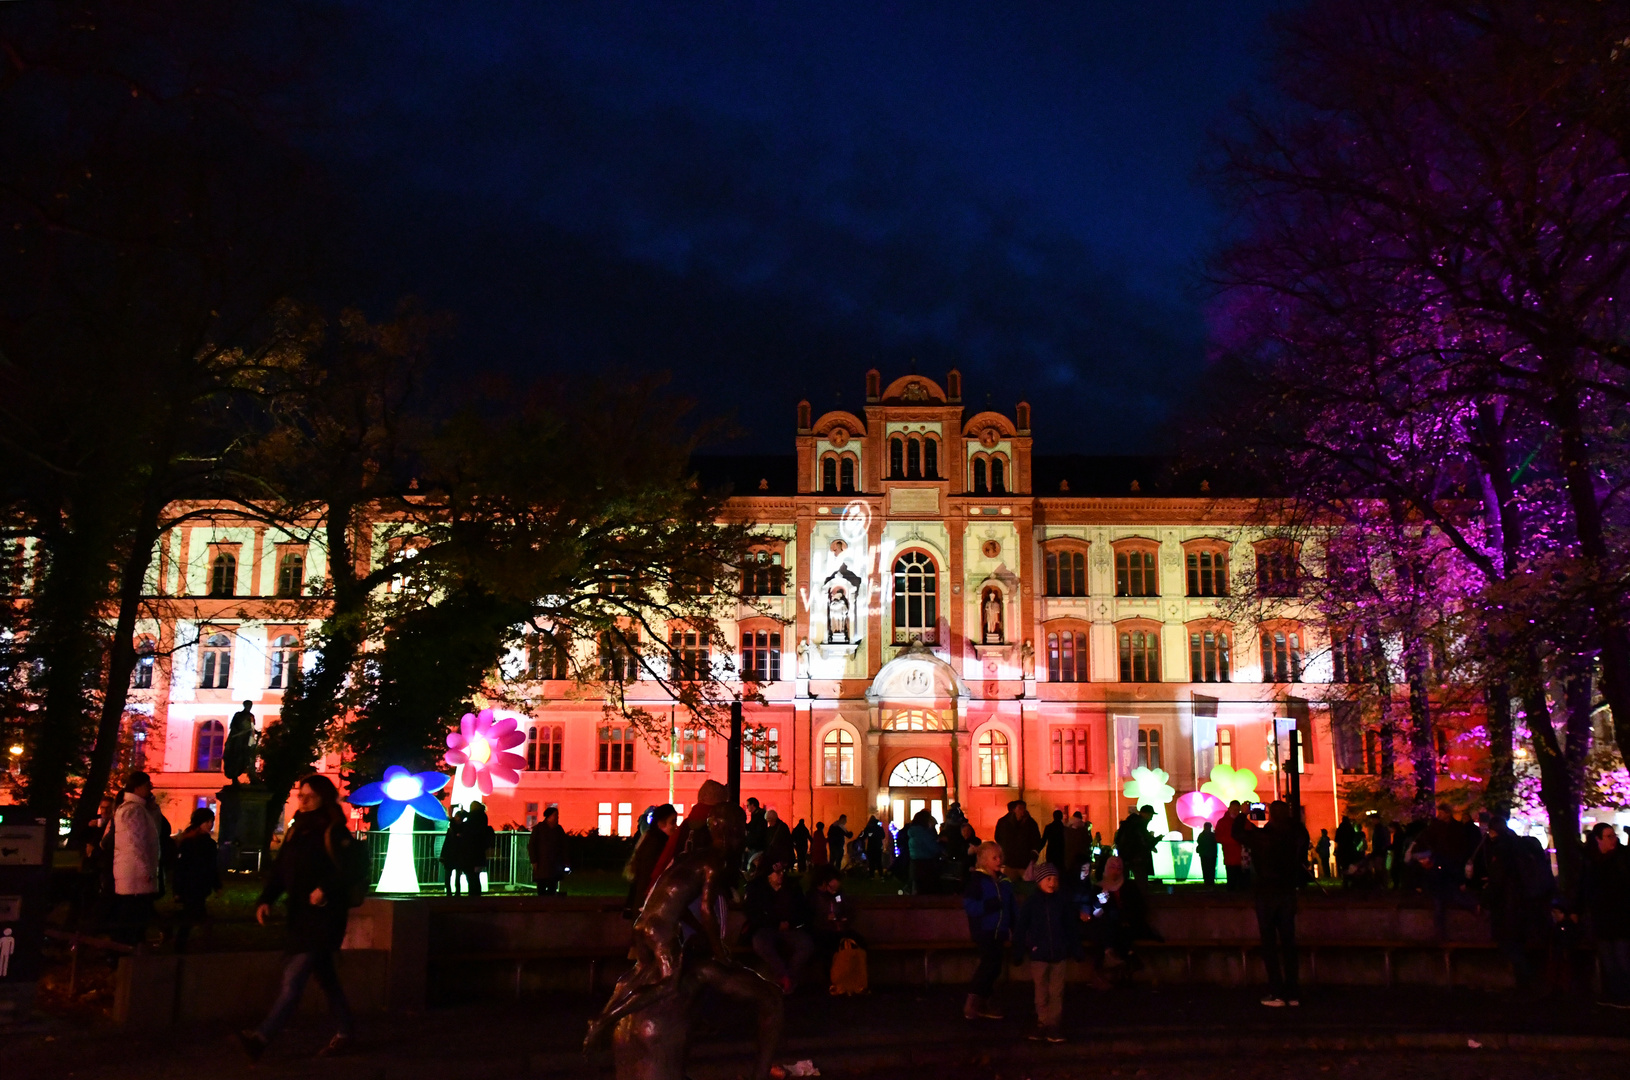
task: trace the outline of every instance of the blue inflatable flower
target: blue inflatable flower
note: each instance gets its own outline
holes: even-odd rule
[[[389,828],[409,808],[428,820],[443,821],[449,819],[446,810],[434,795],[450,782],[451,777],[434,772],[413,773],[401,766],[392,765],[386,769],[382,780],[365,785],[351,794],[348,801],[355,806],[378,806],[378,828]]]

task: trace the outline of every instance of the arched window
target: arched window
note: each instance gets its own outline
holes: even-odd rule
[[[1218,727],[1217,732],[1216,755],[1216,764],[1233,767],[1234,763],[1233,748],[1233,729],[1228,727]]]
[[[982,457],[976,457],[972,463],[972,490],[974,494],[989,494],[989,489],[987,477],[986,460]]]
[[[854,493],[856,489],[856,479],[855,475],[856,463],[854,457],[845,455],[839,462],[839,490],[843,493]]]
[[[1301,656],[1300,633],[1293,629],[1266,629],[1261,632],[1262,682],[1301,682]]]
[[[144,637],[138,641],[135,649],[136,657],[131,679],[132,688],[148,689],[152,687],[156,652],[156,647],[152,638]]]
[[[281,555],[279,562],[277,588],[277,597],[293,598],[301,596],[304,585],[304,557],[302,553],[288,552]]]
[[[560,772],[562,767],[563,725],[534,724],[527,729],[527,767],[529,771],[546,772]]]
[[[278,637],[272,641],[269,651],[270,666],[268,684],[269,688],[280,689],[291,687],[297,682],[300,674],[300,665],[301,653],[299,639],[290,633]]]
[[[1159,631],[1151,629],[1122,630],[1119,636],[1119,667],[1120,681],[1138,683],[1159,681]]]
[[[924,440],[923,453],[924,457],[923,466],[924,476],[928,479],[938,479],[938,441],[928,437]]]
[[[1048,677],[1050,682],[1088,682],[1087,667],[1087,650],[1086,635],[1079,631],[1066,631],[1050,632],[1047,637],[1048,653]]]
[[[916,637],[929,644],[935,643],[937,628],[937,570],[931,558],[920,551],[908,551],[897,560],[894,567],[894,640],[896,644],[906,644]]]
[[[943,770],[931,759],[920,757],[912,757],[902,761],[891,770],[889,777],[889,786],[908,787],[938,787],[945,786],[945,776]]]
[[[1047,551],[1046,558],[1046,578],[1047,596],[1087,596],[1086,571],[1086,557],[1084,552],[1076,550]]]
[[[1156,567],[1155,553],[1152,548],[1136,547],[1116,551],[1116,595],[1122,597],[1151,597],[1160,595]]]
[[[215,633],[206,638],[200,647],[200,688],[227,688],[230,684],[232,653],[232,641],[229,635],[222,633]]]
[[[854,784],[854,738],[846,729],[835,728],[824,735],[822,746],[823,770],[823,783],[830,786],[845,786]]]
[[[1214,628],[1198,628],[1190,631],[1191,682],[1230,682],[1230,642],[1228,631]]]
[[[837,459],[829,454],[821,460],[822,472],[821,491],[829,493],[838,491],[837,472]]]
[[[912,437],[907,441],[906,450],[906,477],[919,480],[922,476],[921,451],[921,442],[917,437]]]
[[[977,736],[977,786],[1009,787],[1009,741],[1005,732],[988,727]]]
[[[204,773],[215,772],[221,769],[226,734],[224,726],[217,720],[207,720],[198,725],[195,742],[195,772]]]
[[[217,554],[212,564],[209,596],[213,598],[229,598],[235,595],[237,568],[237,561],[235,556],[229,553],[223,552]]]
[[[1006,494],[1005,477],[1005,462],[1000,456],[993,456],[990,460],[990,487],[993,494]]]
[[[904,440],[898,436],[890,438],[890,477],[895,478],[903,478],[905,474],[904,453]]]
[[[1162,768],[1162,736],[1159,728],[1140,728],[1138,734],[1137,766],[1153,770]]]

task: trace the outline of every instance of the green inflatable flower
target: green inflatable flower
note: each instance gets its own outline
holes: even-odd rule
[[[1249,769],[1235,769],[1227,765],[1219,764],[1214,767],[1209,780],[1200,787],[1201,792],[1216,796],[1226,804],[1237,800],[1242,803],[1260,802],[1256,790],[1257,776]]]
[[[1155,811],[1155,818],[1149,824],[1150,831],[1163,839],[1170,830],[1166,806],[1176,795],[1175,789],[1168,783],[1169,775],[1164,769],[1152,769],[1137,766],[1133,771],[1122,792],[1135,806],[1151,805]]]

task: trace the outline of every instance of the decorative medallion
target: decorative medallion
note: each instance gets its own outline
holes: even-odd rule
[[[995,447],[1000,440],[1000,433],[993,427],[987,427],[980,433],[979,440],[981,445],[988,449]]]
[[[914,380],[906,385],[903,392],[903,399],[909,402],[917,402],[929,400],[929,394],[921,382]]]
[[[846,446],[850,438],[849,432],[841,425],[834,428],[829,434],[828,439],[831,445],[840,449]]]
[[[999,557],[1001,553],[1001,544],[995,540],[987,540],[982,544],[981,551],[985,558],[990,559],[995,559]]]
[[[834,539],[829,546],[829,550],[833,556],[841,556],[848,546],[843,539]]]

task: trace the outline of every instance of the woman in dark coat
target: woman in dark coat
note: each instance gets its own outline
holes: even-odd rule
[[[268,874],[256,908],[256,920],[264,925],[273,903],[283,896],[287,897],[286,950],[288,957],[280,994],[260,1028],[241,1031],[239,1038],[250,1059],[257,1059],[298,1006],[308,980],[314,976],[325,992],[336,1031],[321,1053],[325,1057],[345,1052],[353,1036],[352,1015],[334,966],[334,955],[344,939],[348,914],[347,848],[354,843],[333,782],[316,773],[301,780],[297,790],[298,809]]]

